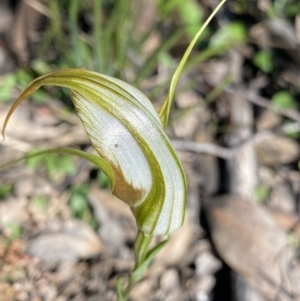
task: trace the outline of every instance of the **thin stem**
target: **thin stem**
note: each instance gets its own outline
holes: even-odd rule
[[[136,239],[134,248],[135,258],[135,269],[140,266],[143,261],[144,261],[148,251],[150,243],[151,243],[153,236],[150,235],[143,232],[139,231]]]
[[[147,257],[149,251],[149,247],[152,240],[153,236],[150,235],[139,231],[137,235],[137,236],[134,247],[135,259],[135,265],[134,270],[130,275],[128,279],[128,282],[125,288],[118,295],[118,300],[121,301],[126,301],[129,297],[131,291],[133,287],[141,278],[144,270],[147,266],[147,263],[145,266],[145,261]]]

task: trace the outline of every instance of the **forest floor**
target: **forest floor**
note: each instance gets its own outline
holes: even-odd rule
[[[183,227],[172,235],[169,243],[158,254],[130,295],[131,301],[221,301],[300,300],[300,112],[300,9],[298,1],[261,1],[229,1],[212,23],[211,28],[192,54],[189,66],[181,78],[167,131],[183,165],[188,181],[187,210]],[[63,155],[52,154],[26,160],[0,172],[0,301],[116,301],[116,280],[119,275],[129,273],[133,267],[133,245],[137,230],[134,219],[128,207],[110,193],[108,181],[103,173],[84,160]],[[49,27],[48,15],[55,10],[54,1],[1,1],[0,7],[0,126],[13,101],[30,80],[57,67],[89,66],[84,50],[77,57],[73,47],[69,57],[75,57],[74,65],[70,65],[59,42],[66,43],[66,49],[72,44],[72,27],[62,23],[61,33],[51,38],[57,24],[56,18]],[[73,147],[92,152],[89,140],[65,93],[48,87],[34,98],[21,104],[12,117],[7,128],[5,141],[0,141],[0,165],[34,150],[55,147]],[[116,63],[115,75],[136,84],[154,103],[157,109],[167,90],[172,73],[190,40],[189,32],[183,32],[170,47],[159,50],[153,60],[143,61],[157,50],[172,29],[180,27],[179,18],[184,24],[185,9],[197,7],[206,17],[217,1],[188,1],[175,9],[165,21],[159,19],[163,9],[155,6],[155,1],[141,1],[143,14],[136,21],[141,32],[152,26],[153,30],[144,40],[138,56],[131,47],[126,53],[132,63],[123,73]],[[90,46],[90,12],[87,8],[80,15],[78,25],[84,45]],[[138,67],[144,75],[139,79],[133,75]],[[133,31],[132,35],[140,36],[140,32]],[[99,59],[99,66],[106,61]]]

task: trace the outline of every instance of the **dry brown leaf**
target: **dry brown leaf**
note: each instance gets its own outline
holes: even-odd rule
[[[286,234],[279,226],[267,211],[251,202],[232,195],[221,196],[210,201],[206,208],[208,219],[213,241],[219,254],[230,267],[242,276],[268,300],[288,301],[295,300],[300,300],[300,264],[296,261],[295,254],[288,244],[288,238]]]

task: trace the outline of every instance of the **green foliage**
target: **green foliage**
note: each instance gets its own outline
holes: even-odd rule
[[[275,0],[272,8],[275,15],[279,17],[284,17],[284,15],[291,17],[295,16],[296,15],[300,12],[300,8],[299,1],[297,0]]]
[[[300,137],[300,130],[298,124],[294,124],[296,123],[290,120],[287,120],[283,122],[283,124],[282,128],[287,135],[288,136],[293,139],[299,139]]]
[[[178,82],[180,76],[184,69],[186,65],[187,60],[191,53],[199,38],[207,27],[210,22],[214,16],[220,8],[225,2],[227,0],[222,0],[212,13],[198,31],[188,46],[185,52],[174,73],[171,81],[170,88],[168,94],[165,99],[164,102],[159,111],[159,115],[161,120],[161,122],[164,128],[167,126],[170,113],[170,109],[173,101],[173,99]]]
[[[266,73],[271,73],[274,67],[273,64],[273,57],[271,52],[266,50],[262,50],[260,51],[259,51],[254,55],[253,60],[254,65],[258,67],[261,70]]]
[[[293,110],[297,109],[298,106],[294,98],[289,91],[285,90],[283,90],[274,94],[272,98],[272,102],[276,107],[284,109],[293,109]]]
[[[40,212],[46,212],[47,209],[49,205],[49,201],[45,196],[37,195],[32,198],[31,203],[35,209]]]
[[[71,190],[70,205],[73,216],[77,217],[81,219],[82,219],[85,213],[88,208],[87,198],[88,194],[89,191],[87,186],[83,185],[77,185],[71,188]]]
[[[187,35],[189,39],[192,39],[202,25],[203,16],[203,12],[201,6],[197,1],[193,0],[186,1],[174,0],[167,1],[163,0],[158,0],[158,13],[160,14],[160,18],[165,21],[169,19],[173,14],[178,15],[182,21],[183,25],[182,26],[186,35]]]
[[[184,22],[186,27],[186,32],[188,36],[189,39],[192,39],[196,34],[202,24],[203,13],[201,9],[201,6],[195,1],[182,1],[178,3],[180,15]]]
[[[36,171],[39,166],[45,166],[46,168],[47,174],[51,180],[55,182],[56,181],[61,178],[61,176],[65,175],[69,175],[73,174],[75,170],[73,162],[71,157],[67,155],[49,154],[42,154],[44,155],[37,156],[33,156],[29,158],[28,158],[26,162],[28,167],[32,169],[34,171]]]
[[[262,204],[267,198],[269,196],[270,190],[269,188],[263,185],[259,185],[255,188],[253,197],[255,202],[259,204]]]
[[[93,216],[92,210],[91,210],[87,200],[89,193],[89,187],[83,184],[79,184],[81,185],[76,185],[71,188],[71,195],[69,201],[72,216],[84,221],[85,222],[89,224],[93,229],[95,229],[99,226]]]
[[[15,71],[10,73],[9,73],[4,76],[3,81],[1,84],[0,97],[0,103],[3,102],[7,102],[11,101],[12,96],[17,88],[22,90],[28,83],[28,82],[33,80],[33,76],[31,70],[19,69]],[[32,97],[33,101],[40,102],[44,102],[47,97],[47,94],[43,91],[37,91],[39,92]]]
[[[8,184],[1,184],[0,187],[0,200],[2,200],[8,197],[12,192],[12,186]]]
[[[289,244],[293,249],[298,250],[300,246],[300,241],[299,236],[295,233],[290,233],[288,236],[288,240]]]
[[[138,3],[134,8],[130,7],[130,1],[107,1],[96,0],[89,2],[84,2],[76,0],[72,0],[63,1],[53,0],[49,2],[49,7],[52,12],[52,18],[47,33],[46,43],[43,48],[46,50],[52,41],[56,46],[61,55],[59,61],[55,63],[60,67],[83,67],[109,75],[128,80],[125,75],[126,68],[136,69],[136,63],[127,55],[130,53],[136,57],[142,57],[142,45],[146,38],[156,29],[152,28],[141,37],[132,33],[136,31],[138,17],[141,9]],[[139,78],[133,78],[132,81],[136,83],[143,79],[149,75],[149,71],[146,72],[145,69],[153,69],[153,64],[160,53],[168,51],[179,39],[171,38],[172,32],[169,39],[168,36],[159,48],[154,51],[154,54],[145,59],[144,63],[134,72]],[[85,31],[79,24],[79,20],[83,14],[88,21],[92,32]]]
[[[196,65],[215,56],[224,54],[229,49],[237,45],[240,45],[246,43],[246,37],[247,37],[245,25],[240,22],[232,22],[219,29],[210,39],[209,45],[204,49],[196,54],[186,63],[185,70],[192,68]]]
[[[51,72],[52,70],[51,66],[44,61],[44,60],[39,59],[35,59],[31,61],[30,66],[33,71],[38,75],[42,75]]]
[[[11,101],[11,96],[14,89],[17,83],[16,78],[16,76],[12,73],[10,73],[5,75],[1,84],[0,97],[0,102],[6,102]]]
[[[97,174],[97,180],[99,187],[109,189],[107,190],[111,190],[110,180],[109,179],[102,170],[99,170]]]
[[[167,239],[161,242],[151,249],[146,253],[144,259],[143,257],[140,263],[134,270],[131,275],[133,283],[139,281],[142,277],[142,276],[146,269],[152,261],[156,255],[169,241],[169,236]]]
[[[142,278],[143,274],[156,255],[169,241],[169,237],[165,240],[159,243],[155,246],[152,249],[148,250],[153,237],[142,232],[138,232],[137,238],[136,238],[134,250],[135,250],[135,267],[133,271],[129,276],[125,285],[121,284],[124,277],[118,277],[116,287],[117,291],[118,301],[126,301],[133,286]]]
[[[217,47],[225,47],[225,50],[230,44],[231,48],[234,45],[244,44],[246,42],[247,32],[244,24],[240,22],[232,22],[222,27],[214,34],[210,40],[210,47],[216,48]]]
[[[8,239],[11,241],[18,239],[22,235],[23,231],[22,227],[19,225],[12,222],[8,222],[4,227],[6,231],[8,234]]]

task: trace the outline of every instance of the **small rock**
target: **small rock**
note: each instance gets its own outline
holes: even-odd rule
[[[256,126],[258,131],[269,130],[274,128],[281,124],[281,117],[273,111],[269,110],[265,110],[259,117]]]
[[[196,274],[198,274],[200,276],[212,275],[222,267],[222,264],[220,260],[219,260],[215,257],[209,252],[204,252],[200,254],[196,259],[195,266],[196,264]]]
[[[287,164],[295,161],[299,158],[300,152],[300,148],[298,144],[293,140],[289,138],[280,136],[267,137],[267,136],[256,142],[255,149],[258,161],[261,164],[267,166],[275,167],[283,164]]]
[[[152,279],[144,279],[136,284],[133,288],[130,295],[131,299],[132,300],[134,301],[147,300],[149,296],[153,290],[153,284],[151,280]]]
[[[203,101],[202,97],[195,92],[191,90],[190,90],[178,94],[178,95],[176,99],[176,103],[180,109],[184,109],[188,108],[193,107],[200,104],[200,103],[204,105],[204,101]]]
[[[96,233],[86,224],[78,220],[70,220],[62,226],[60,230],[56,232],[40,234],[40,235],[30,241],[27,248],[27,251],[30,255],[38,257],[48,265],[52,267],[63,261],[71,261],[75,262],[79,259],[87,259],[100,254],[102,247],[100,240]]]
[[[22,178],[22,181],[18,181],[15,183],[14,192],[17,198],[31,196],[36,193],[34,185],[35,181],[33,174],[30,172],[25,171],[24,176],[24,178]]]
[[[28,219],[28,213],[26,210],[26,206],[27,202],[24,198],[16,200],[16,199],[11,198],[5,201],[1,202],[0,203],[0,229],[2,228],[6,225],[10,223],[12,223],[18,225],[22,224],[24,222]]]
[[[184,115],[179,117],[177,121],[174,124],[174,131],[177,137],[180,138],[190,139],[193,135],[194,134],[199,123],[199,115],[201,114],[202,110],[201,108],[197,107],[191,111],[188,112]]]
[[[180,282],[178,271],[175,269],[167,269],[162,275],[160,281],[160,286],[163,291],[168,292],[173,291],[171,290],[176,290],[179,288]]]
[[[268,187],[272,187],[274,184],[274,180],[276,175],[274,171],[271,168],[263,166],[259,166],[258,169],[259,178],[262,185]]]
[[[269,206],[273,209],[277,209],[284,212],[288,213],[292,213],[295,211],[296,207],[296,201],[292,193],[291,189],[289,185],[285,183],[281,183],[278,185],[274,185],[270,197]]]
[[[201,292],[197,292],[195,297],[196,299],[196,301],[209,301],[210,299],[207,293],[203,291],[199,291]]]
[[[202,301],[207,300],[206,298],[211,292],[214,286],[216,281],[214,276],[210,275],[207,276],[199,278],[196,282],[194,286],[194,289],[196,300]]]

